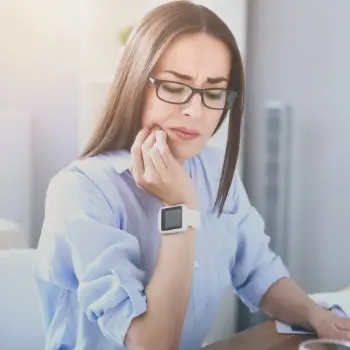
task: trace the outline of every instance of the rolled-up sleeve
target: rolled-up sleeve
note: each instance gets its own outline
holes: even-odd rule
[[[76,290],[79,304],[91,322],[97,322],[101,331],[108,340],[117,346],[124,346],[125,336],[132,320],[146,311],[146,296],[144,292],[144,273],[140,264],[140,251],[138,241],[133,235],[121,229],[119,224],[120,214],[109,203],[105,196],[95,184],[83,174],[77,171],[66,171],[57,175],[51,182],[47,191],[45,217],[42,234],[46,236],[46,240],[52,242],[52,256],[49,273],[51,282],[69,290]]]
[[[241,300],[246,304],[250,311],[255,312],[259,310],[260,301],[271,285],[280,279],[285,277],[289,277],[289,272],[279,256],[272,251],[269,246],[270,238],[265,232],[265,226],[264,221],[255,208],[251,205],[241,180],[235,176],[234,185],[234,210],[237,217],[237,251],[235,263],[231,271],[232,282]]]

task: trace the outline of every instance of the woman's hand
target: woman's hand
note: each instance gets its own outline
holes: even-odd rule
[[[138,134],[131,149],[132,169],[133,176],[137,185],[151,195],[155,196],[167,205],[173,205],[184,204],[193,209],[197,208],[197,195],[194,185],[184,169],[173,156],[166,142],[166,133],[162,130],[152,129],[150,133],[147,129],[142,129]]]
[[[327,310],[321,310],[313,323],[314,328],[320,338],[324,338],[350,341],[350,318],[346,318],[339,316],[335,313]]]

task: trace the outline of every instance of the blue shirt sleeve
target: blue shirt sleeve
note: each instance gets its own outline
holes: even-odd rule
[[[79,304],[91,322],[97,322],[101,331],[106,338],[117,346],[124,346],[125,336],[132,320],[146,311],[146,297],[143,284],[144,272],[141,268],[140,251],[137,239],[131,234],[121,229],[118,220],[120,213],[116,213],[95,183],[78,171],[67,170],[58,174],[50,183],[47,194],[45,219],[42,235],[46,235],[48,241],[52,242],[51,262],[49,272],[51,282],[66,289],[76,289]]]
[[[251,205],[244,187],[238,176],[234,177],[234,211],[237,222],[237,247],[236,260],[231,272],[231,276],[232,282],[239,296],[252,312],[258,311],[261,300],[264,295],[272,284],[284,277],[289,277],[289,272],[279,256],[272,251],[269,246],[270,238],[265,232],[265,225],[263,220],[255,208]]]

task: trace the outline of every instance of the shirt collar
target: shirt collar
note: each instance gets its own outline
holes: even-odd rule
[[[130,168],[132,164],[131,159],[131,155],[129,151],[125,150],[119,150],[111,152],[110,153],[106,155],[111,164],[114,169],[120,174],[121,174]]]

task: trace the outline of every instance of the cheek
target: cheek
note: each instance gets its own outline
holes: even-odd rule
[[[145,127],[145,126],[150,127],[156,124],[162,125],[167,118],[169,114],[171,114],[170,110],[169,105],[164,103],[155,96],[152,91],[147,91],[146,94],[142,110],[142,114],[141,118],[142,122],[142,126]]]
[[[212,111],[207,117],[206,119],[207,131],[208,136],[211,137],[219,122],[221,118],[222,112],[218,111]]]

